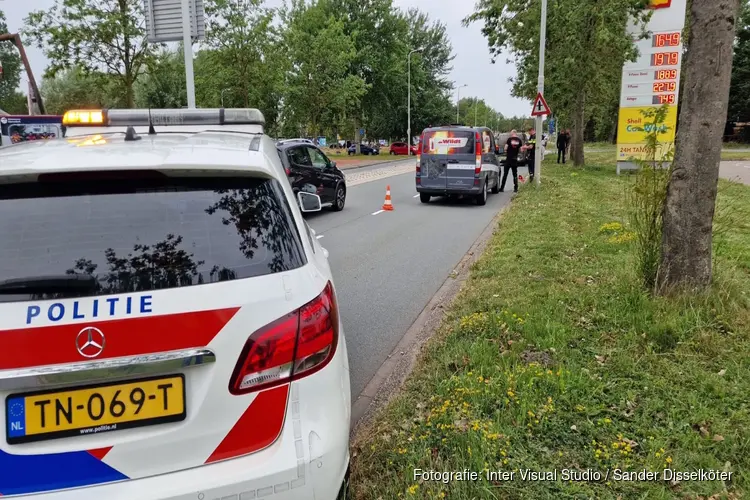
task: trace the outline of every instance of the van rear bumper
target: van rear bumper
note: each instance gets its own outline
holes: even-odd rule
[[[430,188],[426,188],[419,186],[416,187],[417,192],[421,194],[423,193],[434,196],[463,195],[480,195],[483,191],[483,186],[482,185],[478,186],[473,186],[469,188],[463,189],[454,188],[450,189],[447,188],[443,189]]]

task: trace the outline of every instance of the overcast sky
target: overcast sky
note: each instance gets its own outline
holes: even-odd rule
[[[482,99],[505,116],[523,115],[527,116],[530,112],[531,102],[510,97],[511,85],[507,79],[515,73],[514,67],[505,63],[505,58],[501,57],[495,65],[490,62],[490,57],[485,38],[481,34],[481,24],[474,24],[466,28],[461,25],[461,20],[472,12],[474,0],[393,0],[396,6],[404,9],[415,7],[429,14],[431,18],[441,20],[447,27],[447,32],[452,44],[456,57],[453,62],[453,69],[450,78],[459,85],[469,85],[461,90],[461,96],[476,96]],[[23,20],[31,10],[49,9],[56,0],[0,1],[0,7],[6,15],[9,30],[16,33],[22,26]],[[39,82],[48,62],[42,51],[26,43],[26,50],[35,76]],[[267,0],[266,5],[271,6],[280,6],[283,0]],[[25,74],[21,77],[26,80]]]

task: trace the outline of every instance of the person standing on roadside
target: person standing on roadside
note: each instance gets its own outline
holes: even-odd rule
[[[521,140],[517,135],[516,131],[512,130],[509,137],[504,146],[505,154],[506,152],[505,166],[502,180],[500,190],[502,192],[505,186],[509,172],[512,171],[513,175],[514,192],[518,192],[517,160],[523,144]]]
[[[529,137],[527,143],[523,148],[527,151],[527,163],[529,174],[529,180],[532,181],[534,180],[535,167],[535,159],[537,151],[536,136],[536,130],[532,128],[529,131]]]
[[[566,160],[566,153],[567,143],[566,136],[566,132],[563,128],[557,136],[556,142],[558,153],[557,159],[557,163],[560,164],[562,158],[562,164],[565,164]]]

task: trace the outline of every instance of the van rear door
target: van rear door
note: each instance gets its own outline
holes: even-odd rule
[[[476,165],[475,146],[475,132],[471,130],[455,129],[439,129],[425,132],[422,144],[421,169],[421,184],[424,189],[444,189],[452,191],[458,191],[472,188],[474,184],[474,177]]]

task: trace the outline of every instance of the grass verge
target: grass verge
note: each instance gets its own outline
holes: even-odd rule
[[[721,161],[743,161],[750,160],[750,145],[743,145],[735,143],[724,143],[721,156]],[[606,158],[606,161],[611,162],[616,153],[616,146],[610,143],[604,143],[598,142],[596,143],[586,143],[585,148],[585,153],[588,158],[588,154],[598,155],[604,153],[611,153],[611,158]]]
[[[541,190],[524,185],[433,339],[426,346],[415,369],[403,388],[366,429],[361,429],[353,445],[352,476],[354,499],[425,498],[471,499],[646,498],[740,498],[750,480],[750,355],[750,188],[720,180],[715,285],[709,293],[695,298],[650,298],[636,282],[624,190],[634,181],[628,175],[615,177],[610,153],[587,154],[591,166],[583,169],[548,164]],[[731,481],[664,480],[663,469],[689,471],[701,469],[732,472]],[[415,478],[415,470],[443,472],[468,470],[479,474],[479,479],[438,481]],[[653,481],[623,480],[614,476],[614,469],[657,472],[661,478]],[[546,481],[523,480],[520,471],[557,472],[557,479]],[[564,469],[601,474],[601,480],[565,480]],[[514,478],[487,477],[487,471],[514,473]]]

